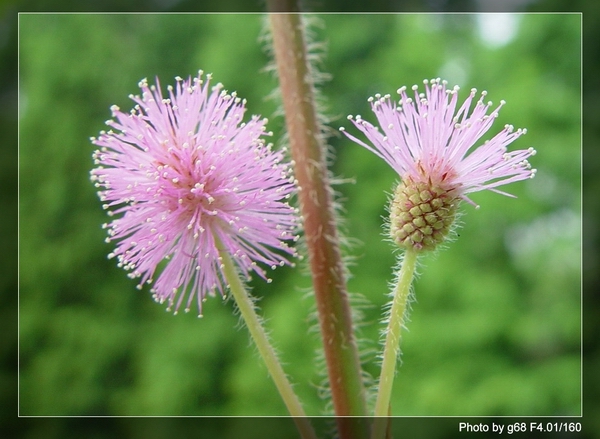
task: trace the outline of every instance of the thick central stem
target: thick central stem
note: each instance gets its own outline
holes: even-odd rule
[[[273,38],[273,43],[279,78],[296,179],[300,188],[299,197],[318,313],[335,413],[338,416],[366,416],[367,412],[358,351],[354,334],[343,263],[340,250],[331,190],[329,183],[321,132],[314,103],[314,90],[303,33],[302,17],[298,14],[278,14],[269,15]],[[367,433],[366,423],[361,420],[345,420],[338,418],[339,437],[346,438],[364,437]]]

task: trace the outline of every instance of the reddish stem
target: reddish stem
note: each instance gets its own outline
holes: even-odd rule
[[[331,187],[329,181],[321,130],[314,103],[314,88],[304,40],[302,18],[299,14],[279,14],[270,14],[273,44],[285,114],[296,178],[299,186],[299,200],[304,222],[304,228],[327,367],[334,409],[336,416],[367,416],[365,393],[346,286],[345,272],[340,251]],[[368,437],[367,424],[363,419],[337,418],[340,438],[351,438]],[[268,3],[272,10],[294,10],[283,6],[285,2],[272,0]]]

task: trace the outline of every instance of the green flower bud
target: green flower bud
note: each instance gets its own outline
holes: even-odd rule
[[[410,180],[402,181],[397,187],[390,207],[390,235],[399,246],[413,249],[417,251],[433,250],[446,239],[456,218],[457,210],[460,200],[457,189],[451,188],[446,188],[426,182],[414,182]]]

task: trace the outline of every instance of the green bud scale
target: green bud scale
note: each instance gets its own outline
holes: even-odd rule
[[[455,220],[460,199],[456,190],[448,189],[426,182],[415,182],[409,180],[398,183],[390,208],[390,233],[392,238],[399,246],[413,249],[417,251],[433,250],[446,239]]]

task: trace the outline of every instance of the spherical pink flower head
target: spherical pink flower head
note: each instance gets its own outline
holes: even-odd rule
[[[268,280],[263,264],[271,268],[289,263],[289,256],[296,253],[287,243],[296,239],[297,214],[287,201],[294,191],[294,180],[281,152],[274,152],[264,141],[266,120],[254,116],[244,124],[245,101],[223,90],[220,83],[209,89],[210,75],[204,81],[201,71],[196,78],[184,80],[178,77],[176,87],[168,87],[168,98],[163,96],[157,79],[156,86],[149,86],[145,79],[140,82],[141,96],[129,96],[137,104],[129,114],[115,106],[111,108],[114,120],[106,121],[110,129],[91,141],[101,148],[94,153],[96,168],[91,171],[91,180],[101,189],[98,194],[110,216],[120,216],[102,227],[108,228],[108,240],[117,242],[116,249],[108,256],[118,258],[118,265],[130,271],[129,277],[140,278],[139,285],[154,283],[152,291],[154,298],[176,312],[185,300],[185,310],[189,311],[193,298],[197,297],[199,313],[207,295],[223,294],[226,286],[219,254],[219,247],[231,255],[241,274],[249,278],[252,271]],[[161,272],[154,282],[156,271]]]
[[[418,251],[433,249],[446,238],[454,222],[459,202],[463,200],[475,205],[466,194],[487,189],[506,195],[510,195],[497,189],[501,185],[534,177],[536,170],[531,168],[527,158],[535,154],[535,149],[508,151],[507,146],[527,131],[508,125],[489,140],[480,141],[491,127],[504,101],[490,112],[493,103],[482,102],[487,93],[483,91],[471,111],[471,105],[476,95],[476,89],[472,89],[468,97],[458,109],[458,85],[449,90],[445,81],[436,80],[424,81],[425,93],[419,93],[417,85],[413,86],[414,98],[407,96],[405,87],[399,88],[400,102],[392,101],[389,95],[377,95],[369,100],[382,130],[358,116],[349,118],[359,130],[365,134],[372,146],[345,132],[346,136],[383,159],[399,174],[401,181],[397,187],[390,208],[390,232],[397,245],[413,248]]]

